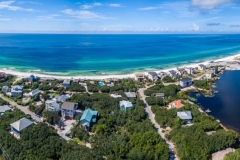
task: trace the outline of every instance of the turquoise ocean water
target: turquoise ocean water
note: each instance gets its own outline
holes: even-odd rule
[[[157,70],[166,69],[193,63],[199,63],[208,60],[216,59],[228,56],[233,55],[240,51],[240,35],[227,34],[217,35],[167,35],[114,35],[110,34],[108,35],[62,34],[0,34],[0,69],[9,69],[20,72],[25,72],[29,71],[41,74],[71,76],[82,76],[117,75],[123,75],[141,71],[142,72],[153,70]]]

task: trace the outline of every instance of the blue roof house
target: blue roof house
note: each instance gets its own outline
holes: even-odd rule
[[[120,101],[119,104],[121,110],[125,110],[125,111],[129,110],[133,110],[134,108],[133,104],[131,103],[133,102],[122,100],[124,101]]]
[[[88,128],[89,130],[92,123],[96,123],[97,119],[98,111],[95,111],[89,108],[90,109],[85,110],[82,115],[80,121],[83,127],[88,130]]]

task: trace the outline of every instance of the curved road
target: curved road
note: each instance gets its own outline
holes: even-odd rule
[[[159,134],[165,141],[169,148],[170,152],[170,160],[179,160],[173,150],[173,148],[175,148],[174,144],[173,143],[166,140],[164,133],[163,133],[161,128],[159,124],[155,121],[155,114],[152,112],[151,107],[152,106],[149,106],[146,102],[146,96],[144,94],[144,90],[146,90],[146,88],[144,89],[139,89],[138,92],[145,104],[145,112],[147,113],[150,120],[154,125],[155,128]]]

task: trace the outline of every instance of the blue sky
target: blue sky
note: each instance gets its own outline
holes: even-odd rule
[[[155,32],[159,33],[170,32],[178,33],[199,32],[240,32],[240,0],[155,0],[87,0],[83,1],[75,0],[0,0],[0,32],[84,32],[104,32]]]

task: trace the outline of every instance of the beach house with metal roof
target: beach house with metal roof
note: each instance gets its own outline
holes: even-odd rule
[[[192,115],[190,111],[183,111],[181,112],[177,112],[177,115],[180,119],[185,121],[185,123],[190,123],[192,119]]]
[[[42,91],[38,89],[36,89],[28,93],[28,96],[32,98],[33,97],[41,93]]]
[[[2,92],[5,93],[7,93],[9,89],[9,87],[7,86],[3,86],[2,88]]]
[[[91,124],[96,123],[98,114],[98,111],[95,111],[89,108],[85,110],[82,115],[80,121],[82,125],[85,129],[89,130],[91,126]]]
[[[75,115],[75,113],[78,107],[78,104],[76,103],[68,102],[64,102],[61,107],[61,113],[63,118],[66,119],[73,119]]]
[[[70,79],[65,79],[63,83],[61,84],[65,87],[69,87],[71,83]]]
[[[202,64],[201,64],[199,65],[198,66],[198,70],[202,71],[206,70],[206,66]]]
[[[56,101],[60,103],[61,102],[66,102],[69,98],[69,96],[65,95],[57,95],[59,96],[55,96]]]
[[[153,81],[158,80],[158,74],[155,72],[148,72],[148,78],[152,80]]]
[[[119,104],[121,110],[125,110],[125,111],[129,110],[133,110],[134,108],[133,104],[131,103],[133,102],[122,100],[124,101],[120,101]]]
[[[128,98],[136,98],[136,93],[134,92],[125,92],[125,94],[127,97]]]
[[[26,128],[31,127],[33,124],[33,122],[28,119],[24,117],[24,118],[21,119],[11,124],[10,123],[11,128],[11,132],[17,136],[19,137],[21,133],[22,130]]]
[[[180,85],[182,88],[192,85],[192,79],[190,78],[184,78],[180,80]]]
[[[60,104],[55,101],[57,100],[47,100],[45,103],[45,108],[46,110],[55,111],[59,111],[60,109]]]
[[[23,86],[17,85],[13,86],[11,88],[10,96],[12,97],[16,97],[22,94],[23,92]]]
[[[6,112],[11,112],[13,110],[7,105],[2,105],[4,106],[0,106],[0,115],[4,114]]]

